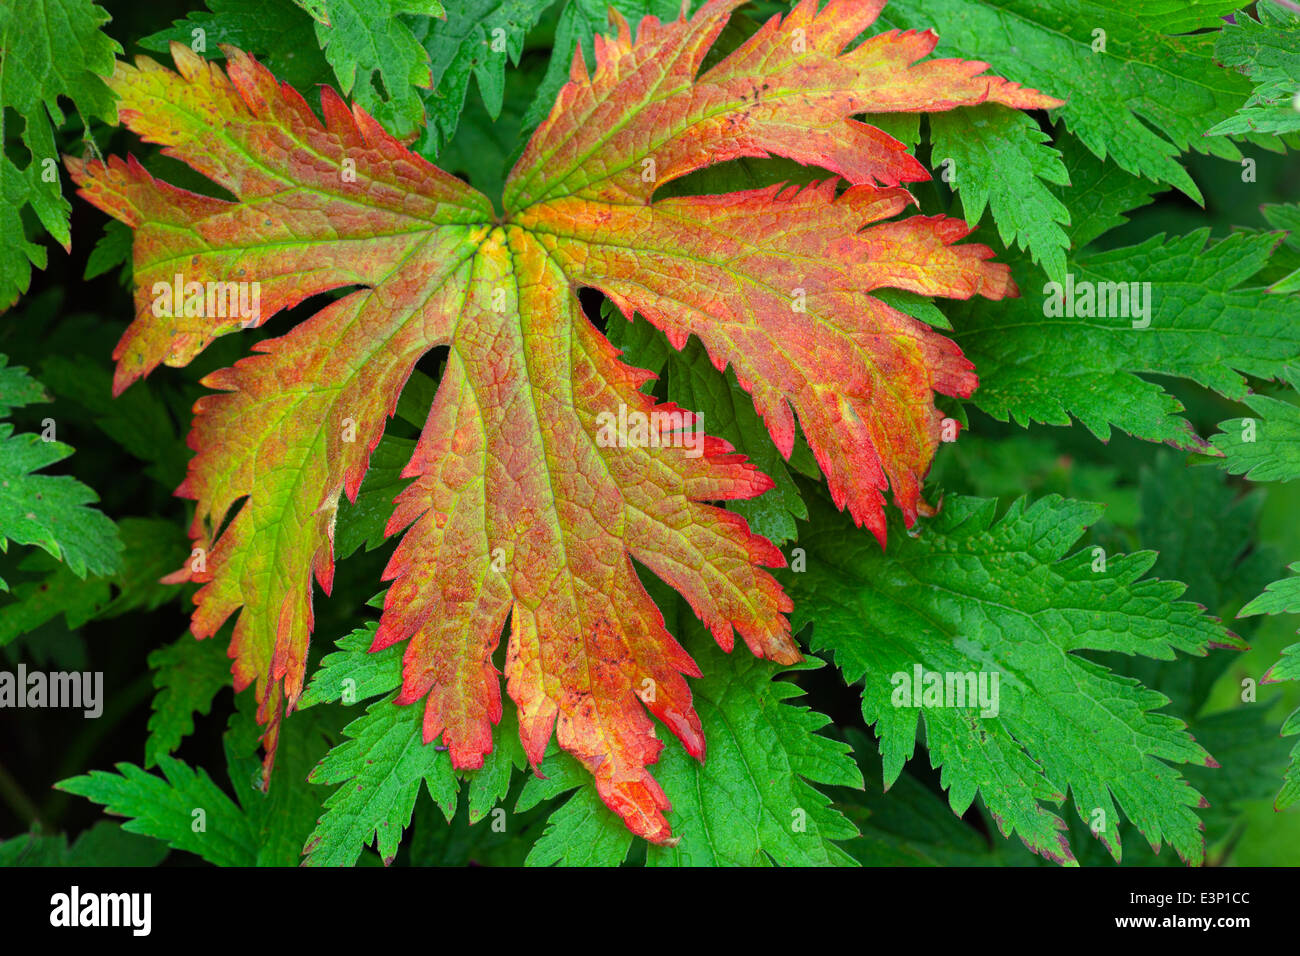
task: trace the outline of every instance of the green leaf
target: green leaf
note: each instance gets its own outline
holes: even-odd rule
[[[1152,552],[1110,556],[1085,550],[1066,555],[1083,531],[1101,515],[1101,506],[1047,497],[1030,506],[1021,498],[997,521],[995,501],[949,496],[940,514],[915,538],[896,528],[888,553],[846,530],[824,503],[815,510],[814,530],[801,535],[808,570],[788,575],[798,625],[812,623],[811,647],[831,651],[846,680],[863,682],[863,716],[881,739],[884,784],[891,785],[913,753],[922,716],[927,747],[955,813],[964,815],[978,793],[1007,837],[1016,832],[1031,849],[1060,863],[1074,860],[1061,819],[1043,803],[1060,804],[1069,792],[1082,819],[1103,822],[1097,836],[1117,860],[1121,849],[1117,828],[1121,808],[1155,848],[1167,841],[1188,862],[1199,862],[1205,853],[1195,809],[1202,799],[1169,764],[1211,762],[1176,718],[1156,712],[1168,699],[1096,663],[1079,652],[1112,651],[1172,661],[1176,650],[1203,657],[1210,645],[1239,646],[1219,623],[1179,597],[1181,584],[1140,579],[1156,559]],[[975,705],[964,696],[984,688]]]
[[[520,740],[516,712],[506,707],[500,722],[494,730],[494,748],[485,758],[483,766],[477,770],[460,773],[469,780],[468,805],[468,823],[473,826],[506,800],[516,773],[527,768],[527,760]]]
[[[1250,838],[1249,829],[1258,828],[1264,839],[1278,839],[1276,828],[1260,827],[1250,811],[1270,798],[1274,782],[1286,761],[1286,744],[1266,727],[1267,710],[1252,704],[1218,712],[1191,722],[1189,729],[1195,738],[1214,754],[1219,765],[1211,767],[1188,766],[1187,779],[1205,796],[1209,806],[1203,814],[1208,852],[1206,866],[1235,865],[1233,854],[1239,841]],[[1071,842],[1080,849],[1079,860],[1082,866],[1116,866],[1100,844],[1090,838],[1088,824],[1072,816],[1070,832]],[[1124,863],[1131,867],[1175,867],[1181,862],[1170,854],[1152,854],[1146,844],[1127,845]],[[1121,824],[1121,834],[1127,836],[1133,828]],[[1289,856],[1284,849],[1280,858],[1289,862]]]
[[[110,220],[105,224],[103,233],[97,241],[88,258],[83,278],[88,280],[120,267],[124,269],[123,282],[124,287],[130,287],[130,272],[133,235],[131,228],[116,220]]]
[[[1027,249],[1050,277],[1063,282],[1069,241],[1063,227],[1070,224],[1070,213],[1049,187],[1069,185],[1069,178],[1060,153],[1048,145],[1051,138],[1024,112],[995,105],[986,105],[931,115],[932,163],[937,168],[946,163],[945,178],[960,197],[966,224],[976,227],[988,207],[1004,245]]]
[[[462,0],[451,7],[444,21],[425,20],[416,25],[415,35],[427,52],[434,86],[433,93],[424,97],[429,120],[415,149],[428,157],[435,157],[456,129],[465,102],[471,76],[476,80],[488,115],[494,120],[501,114],[505,91],[505,72],[507,61],[518,66],[527,34],[556,0]]]
[[[317,43],[315,21],[290,0],[204,0],[210,11],[194,11],[168,28],[140,39],[139,46],[152,52],[167,53],[170,42],[176,42],[206,55],[221,57],[220,46],[227,44],[257,55],[272,72],[301,91],[310,91],[319,83],[333,82],[332,71]]]
[[[369,551],[386,544],[385,529],[394,509],[394,499],[409,482],[401,473],[411,459],[416,444],[413,440],[385,435],[372,453],[368,470],[355,502],[342,504],[339,509],[335,534],[335,560],[344,560],[363,546]]]
[[[0,551],[7,552],[9,543],[38,546],[66,565],[78,578],[112,573],[121,567],[121,544],[115,524],[100,512],[86,506],[99,500],[93,490],[70,476],[41,475],[36,473],[70,456],[74,449],[52,439],[55,422],[49,420],[42,434],[14,434],[14,425],[0,421]],[[0,414],[8,414],[11,408],[48,400],[42,388],[21,368],[8,366],[6,357],[0,354]],[[8,587],[0,578],[0,591]]]
[[[902,772],[887,790],[880,787],[883,767],[871,736],[851,727],[846,735],[868,786],[865,793],[846,793],[837,805],[858,827],[861,835],[843,845],[845,850],[863,866],[996,866],[1003,862],[987,839],[952,813],[941,797],[906,771]]]
[[[160,577],[175,570],[189,545],[182,530],[173,522],[156,519],[125,518],[119,526],[124,547],[121,571],[112,577],[92,576],[83,579],[45,553],[28,555],[17,567],[33,576],[14,585],[10,601],[0,605],[0,646],[4,646],[19,636],[33,631],[63,614],[68,630],[75,630],[91,619],[113,617],[134,610],[152,610],[179,593],[176,587],[160,583]],[[115,586],[117,595],[110,596]]]
[[[1256,525],[1264,499],[1263,493],[1240,494],[1219,469],[1186,466],[1182,456],[1163,448],[1150,466],[1141,469],[1138,530],[1141,545],[1159,553],[1152,572],[1166,579],[1181,581],[1187,586],[1187,597],[1205,605],[1216,614],[1233,601],[1245,602],[1276,573],[1275,557],[1265,551],[1267,562],[1255,561],[1262,553],[1257,541]]]
[[[230,683],[230,663],[221,645],[215,641],[199,641],[187,633],[174,643],[153,651],[147,659],[148,666],[155,671],[153,681],[158,693],[154,695],[145,748],[145,767],[150,768],[179,747],[183,739],[194,732],[194,714],[208,715],[215,695]]]
[[[256,722],[256,702],[252,695],[242,694],[236,697],[238,709],[231,717],[223,742],[231,785],[256,837],[258,849],[255,866],[295,866],[301,864],[304,846],[322,812],[325,792],[308,785],[309,773],[339,739],[344,714],[323,708],[303,714],[295,714],[283,724],[277,743],[274,770],[269,786],[265,785],[263,763],[258,751],[263,728]]]
[[[1298,576],[1283,579],[1269,584],[1263,593],[1259,595],[1241,610],[1239,616],[1244,617],[1259,614],[1284,614],[1300,613],[1300,562],[1289,565],[1289,570]],[[1289,662],[1282,672],[1271,674],[1274,680],[1300,678],[1300,671],[1293,675]]]
[[[1300,614],[1300,561],[1290,565],[1291,576],[1268,585],[1265,591],[1243,608],[1238,616],[1243,617],[1259,614]],[[1297,742],[1291,754],[1290,764],[1284,774],[1284,782],[1275,800],[1275,808],[1281,810],[1300,803],[1300,742]],[[1261,683],[1272,683],[1284,681],[1300,681],[1300,642],[1284,649],[1279,659],[1262,678]],[[1300,707],[1284,721],[1281,731],[1283,737],[1300,735]]]
[[[437,77],[431,72],[428,54],[418,41],[431,17],[444,17],[443,6],[436,0],[293,0],[314,18],[316,39],[339,82],[340,91],[369,112],[396,136],[407,137],[419,130],[425,113],[417,88],[429,89]]]
[[[1066,228],[1072,249],[1079,251],[1110,230],[1128,221],[1125,213],[1150,203],[1154,195],[1164,188],[1140,177],[1127,173],[1113,161],[1099,160],[1073,137],[1062,137],[1060,149],[1070,185],[1052,190],[1069,210],[1070,222]]]
[[[1237,825],[1242,803],[1267,799],[1272,793],[1277,777],[1287,766],[1289,745],[1266,726],[1267,709],[1251,704],[1203,717],[1194,722],[1191,728],[1196,738],[1215,755],[1219,768],[1189,768],[1189,778],[1206,796],[1211,808],[1206,814],[1207,830],[1212,839],[1226,837]],[[1293,775],[1296,769],[1294,754],[1289,772]],[[1282,810],[1287,805],[1279,799],[1276,806]],[[1300,733],[1300,725],[1289,732]]]
[[[653,866],[749,866],[773,863],[784,866],[850,865],[851,857],[833,841],[851,840],[858,832],[813,784],[862,788],[863,782],[845,744],[817,733],[830,721],[813,710],[786,702],[805,693],[792,681],[775,679],[782,669],[742,653],[729,657],[705,640],[694,640],[690,649],[708,676],[692,686],[710,746],[706,760],[701,766],[676,743],[666,747],[656,772],[674,805],[668,819],[682,839],[674,846],[649,846],[646,864]],[[809,661],[791,670],[816,669],[822,662]]]
[[[46,554],[35,553],[26,557],[19,565],[20,570],[39,575],[33,579],[16,584],[11,591],[11,600],[0,605],[0,647],[6,646],[18,637],[31,632],[63,614],[68,631],[75,630],[102,612],[110,603],[110,587],[107,579],[97,577],[81,578]]]
[[[156,837],[174,848],[194,853],[211,863],[224,866],[249,866],[255,862],[258,852],[257,837],[248,819],[237,805],[216,786],[204,770],[196,770],[168,756],[160,756],[159,763],[165,779],[128,763],[116,764],[117,773],[98,771],[65,780],[55,785],[56,789],[85,797],[104,806],[107,812],[131,818],[121,826],[125,831]]]
[[[504,715],[494,732],[494,746],[480,769],[455,773],[445,752],[422,742],[423,707],[395,705],[392,694],[343,730],[351,739],[333,750],[312,774],[313,783],[345,783],[325,804],[327,810],[309,844],[309,862],[315,865],[351,865],[379,833],[378,851],[387,863],[396,853],[403,829],[410,824],[422,778],[448,823],[457,807],[458,776],[468,780],[468,822],[472,827],[506,796],[515,771],[526,765],[513,712]],[[300,709],[338,702],[348,705],[395,690],[402,684],[402,645],[394,645],[373,654],[369,652],[378,624],[370,622],[336,642],[339,650],[325,656],[300,700]],[[392,765],[398,753],[402,754],[402,767]],[[382,605],[382,595],[370,603]]]
[[[129,832],[117,824],[109,821],[101,821],[79,835],[70,848],[65,834],[45,835],[34,833],[19,836],[0,842],[0,867],[150,867],[158,865],[169,854],[166,845],[154,839]]]
[[[1255,85],[1254,90],[1237,113],[1208,130],[1208,136],[1237,135],[1249,133],[1282,134],[1300,131],[1300,15],[1276,3],[1263,0],[1256,6],[1257,20],[1243,10],[1235,15],[1235,22],[1225,25],[1215,45],[1215,57],[1225,66],[1233,68],[1249,77]]]
[[[1262,493],[1245,494],[1218,469],[1186,466],[1186,456],[1160,448],[1149,465],[1139,469],[1137,515],[1133,526],[1142,548],[1159,552],[1150,574],[1188,584],[1183,599],[1195,601],[1223,619],[1233,614],[1278,574],[1281,563],[1277,554],[1259,541],[1259,518],[1265,499]],[[1239,654],[1215,650],[1205,659],[1185,657],[1171,662],[1137,656],[1109,655],[1103,663],[1171,699],[1170,709],[1178,714],[1196,715],[1227,702],[1211,695],[1216,681],[1229,669],[1246,667]],[[1116,538],[1106,551],[1118,550],[1124,538]],[[1234,627],[1234,631],[1249,632],[1250,622]],[[1193,721],[1193,736],[1204,743]],[[1189,777],[1195,785],[1197,778],[1189,771]],[[1224,756],[1212,750],[1221,762]]]
[[[891,0],[877,23],[878,28],[933,29],[941,39],[935,55],[987,61],[998,74],[1068,102],[1053,113],[1099,159],[1111,158],[1125,171],[1172,185],[1199,202],[1202,194],[1175,158],[1187,148],[1236,161],[1241,154],[1229,140],[1202,136],[1209,126],[1233,113],[1249,91],[1245,78],[1217,66],[1213,56],[1222,16],[1238,8],[1238,0],[1140,0],[1119,4],[1092,1],[1063,4],[1052,0]]]
[[[504,91],[499,111],[491,113],[482,96],[467,96],[464,109],[442,148],[437,151],[437,164],[441,169],[463,178],[494,201],[500,208],[506,176],[523,149],[524,144],[520,134],[525,113],[533,99],[546,71],[546,58],[525,54],[517,68],[504,70]]]
[[[450,824],[432,801],[417,801],[409,841],[409,865],[424,867],[456,867],[475,866],[522,867],[550,808],[544,805],[529,813],[509,815],[504,807],[492,809],[489,823],[470,824],[468,802],[463,800]]]
[[[545,830],[527,857],[526,864],[530,866],[549,866],[557,864],[568,866],[611,867],[621,865],[633,843],[633,835],[604,804],[581,767],[571,756],[553,746],[548,749],[537,776],[528,780],[516,806],[516,813],[526,812],[545,800],[555,798],[577,787],[576,792],[553,811],[547,820]]]
[[[928,482],[941,492],[991,497],[1014,497],[1028,493],[1035,497],[1048,494],[1108,502],[1104,522],[1130,527],[1137,518],[1137,490],[1123,484],[1118,468],[1067,455],[1053,442],[1042,437],[1020,434],[987,434],[972,430],[962,432],[958,441],[945,446],[931,470]],[[930,498],[937,501],[941,494],[933,493]]]
[[[140,383],[120,396],[112,397],[112,377],[110,372],[84,354],[52,355],[45,359],[41,367],[42,378],[56,397],[78,403],[100,430],[134,457],[148,465],[144,471],[171,492],[178,486],[185,476],[191,451],[185,445],[184,438],[164,400],[167,386],[153,381]]]
[[[449,821],[456,807],[456,781],[446,753],[422,744],[422,707],[393,704],[402,680],[402,645],[395,645],[369,654],[378,623],[370,622],[337,641],[338,650],[325,656],[301,698],[300,709],[338,701],[349,706],[376,695],[389,695],[343,729],[348,740],[332,750],[308,778],[315,784],[344,783],[325,803],[326,811],[305,847],[309,865],[352,866],[372,841],[387,864],[395,856],[405,827],[409,826],[422,781]]]
[[[705,349],[698,339],[694,339],[679,353],[674,353],[668,365],[668,400],[703,415],[702,426],[711,434],[725,439],[775,482],[775,487],[757,498],[730,502],[727,507],[745,517],[751,529],[779,546],[797,537],[796,519],[806,519],[807,511],[785,461],[772,443],[765,424],[755,411],[753,401],[740,386],[732,369],[720,374],[712,364]],[[802,468],[816,470],[806,444],[800,444]]]
[[[308,866],[353,866],[367,846],[373,843],[385,863],[392,863],[405,828],[410,825],[413,809],[423,785],[449,822],[456,807],[457,782],[447,752],[422,742],[423,707],[397,705],[395,692],[369,707],[366,714],[344,728],[347,740],[330,751],[308,778],[315,784],[342,784],[325,802],[325,811],[305,847]]]
[[[7,356],[0,355],[0,417],[8,417],[13,409],[50,401],[49,395],[39,382],[33,379],[25,368],[9,365]]]
[[[614,32],[607,13],[611,9],[617,10],[628,22],[634,33],[643,16],[653,15],[664,21],[676,18],[682,12],[681,0],[568,0],[559,16],[551,58],[547,71],[523,120],[523,130],[528,133],[549,114],[560,89],[568,80],[575,53],[581,49],[588,71],[595,65],[594,39],[597,34],[607,35]]]
[[[393,645],[373,654],[368,652],[378,627],[377,622],[369,622],[336,642],[339,650],[325,655],[299,701],[299,709],[307,708],[323,703],[341,702],[349,706],[363,700],[389,693],[401,685],[403,646]]]
[[[1286,233],[1283,244],[1264,274],[1272,274],[1266,280],[1261,273],[1261,281],[1268,281],[1271,285],[1269,291],[1276,294],[1288,294],[1300,292],[1300,203],[1285,204],[1265,204],[1260,210],[1271,227]]]
[[[1300,803],[1300,741],[1292,752],[1289,766],[1284,774],[1284,782],[1275,799],[1275,809],[1283,810]],[[1300,709],[1296,709],[1284,723],[1281,732],[1282,736],[1300,736]],[[1293,645],[1284,652],[1294,658],[1300,658],[1300,644]],[[1296,665],[1293,670],[1300,673],[1300,665]]]
[[[118,593],[96,616],[102,618],[111,618],[134,610],[151,611],[184,593],[175,584],[163,583],[162,578],[175,572],[190,555],[190,542],[182,525],[170,520],[128,517],[121,520],[119,526],[124,547],[121,571],[110,580]]]
[[[109,574],[119,569],[121,544],[115,524],[100,512],[88,507],[99,498],[89,487],[69,476],[49,476],[36,473],[70,456],[74,449],[57,441],[45,441],[37,434],[14,435],[12,423],[0,423],[0,535],[0,550],[7,550],[9,542],[40,547],[67,566],[78,577]]]
[[[86,126],[89,116],[116,123],[114,99],[102,78],[111,75],[120,46],[100,29],[111,17],[91,0],[29,0],[23,3],[0,3],[0,117],[8,109],[23,120],[22,142],[30,153],[29,165],[20,170],[0,148],[0,191],[5,201],[0,210],[0,312],[12,305],[30,284],[30,266],[45,268],[45,249],[29,241],[20,213],[29,204],[44,227],[66,250],[70,248],[70,206],[62,194],[54,132],[66,119],[59,98],[68,98]],[[0,143],[4,142],[4,119],[0,118]]]
[[[1240,399],[1256,413],[1256,417],[1226,420],[1218,425],[1220,432],[1211,437],[1210,442],[1224,456],[1218,461],[1229,473],[1245,475],[1251,482],[1288,481],[1300,476],[1300,406],[1295,402],[1260,394],[1250,394]],[[1300,365],[1285,370],[1283,374],[1293,389],[1300,390]]]
[[[979,371],[980,385],[972,400],[995,419],[1067,425],[1074,416],[1104,442],[1114,426],[1134,436],[1193,451],[1207,446],[1180,415],[1182,404],[1157,384],[1139,377],[1139,373],[1180,377],[1194,381],[1230,399],[1243,400],[1249,392],[1243,373],[1272,379],[1282,373],[1288,357],[1300,354],[1300,326],[1262,289],[1238,288],[1265,265],[1279,238],[1272,234],[1237,234],[1207,245],[1208,228],[1168,240],[1161,234],[1135,246],[1099,253],[1070,263],[1067,285],[1044,283],[1041,273],[1031,278],[1020,299],[949,309],[958,342]]]
[[[692,696],[710,746],[703,765],[690,757],[676,740],[667,742],[655,772],[673,806],[667,817],[679,839],[673,846],[647,846],[647,866],[847,865],[853,861],[835,841],[851,840],[858,832],[814,785],[862,788],[862,780],[845,744],[817,733],[829,722],[823,715],[788,702],[804,693],[797,684],[781,676],[821,667],[815,660],[787,669],[755,658],[741,650],[727,656],[663,588],[651,587],[662,608],[679,612],[668,629],[688,636],[684,643],[706,676],[692,683]],[[528,857],[528,865],[619,865],[633,842],[617,817],[602,804],[588,778],[571,758],[557,751],[547,756],[540,771],[547,779],[529,779],[516,809],[521,812],[577,786],[577,792],[551,814],[546,831]]]

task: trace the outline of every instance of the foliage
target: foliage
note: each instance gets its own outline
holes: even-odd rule
[[[217,865],[1044,865],[1294,864],[1300,797],[1300,562],[1300,496],[1300,269],[1296,97],[1296,14],[1275,0],[1056,4],[1045,0],[169,0],[157,7],[40,0],[26,15],[0,5],[0,184],[0,354],[0,650],[8,669],[102,672],[111,691],[100,721],[38,709],[21,712],[1,794],[13,815],[0,864],[54,866],[203,861]],[[59,154],[86,203],[74,204],[46,160]]]
[[[123,49],[101,30],[109,17],[93,0],[36,0],[23,4],[0,4],[0,139],[7,147],[0,155],[0,193],[4,198],[0,214],[0,312],[10,307],[29,286],[31,268],[44,269],[47,259],[46,249],[34,240],[34,230],[21,214],[28,207],[43,226],[66,250],[70,248],[70,205],[60,189],[54,128],[66,120],[59,98],[70,99],[84,129],[92,116],[110,122],[116,122],[114,99],[103,80],[113,72],[115,55]],[[6,114],[22,118],[21,144],[27,154],[27,163],[20,168],[9,153]]]

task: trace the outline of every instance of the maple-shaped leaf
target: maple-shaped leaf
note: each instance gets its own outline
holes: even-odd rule
[[[928,177],[904,146],[853,115],[940,110],[992,101],[1015,107],[1051,107],[1059,101],[984,74],[985,63],[922,59],[937,43],[932,33],[886,33],[849,48],[879,13],[881,2],[805,0],[702,73],[702,61],[740,0],[712,0],[690,19],[641,21],[635,44],[627,24],[597,43],[593,73],[576,56],[570,80],[507,180],[501,216],[486,197],[408,151],[367,114],[322,91],[323,121],[249,56],[227,48],[227,73],[175,45],[176,74],[147,59],[119,66],[112,81],[126,125],[234,194],[235,202],[193,194],[152,178],[136,160],[69,164],[84,197],[133,227],[137,317],[118,345],[117,392],[161,363],[183,366],[212,340],[323,292],[353,289],[234,367],[208,375],[189,442],[197,453],[179,493],[196,499],[193,634],[210,637],[238,610],[231,646],[237,688],[256,683],[269,767],[283,710],[299,699],[312,620],[311,576],[328,592],[333,577],[332,534],[340,494],[355,498],[373,450],[415,364],[430,348],[450,346],[448,360],[387,532],[409,528],[393,555],[376,650],[408,640],[401,703],[424,701],[424,740],[442,739],[458,769],[482,764],[502,709],[492,654],[509,619],[505,672],[525,752],[536,767],[552,735],[593,774],[601,797],[640,836],[667,842],[666,797],[647,769],[663,749],[647,709],[702,759],[705,745],[685,677],[700,674],[637,579],[633,559],[679,591],[725,650],[737,631],[755,654],[785,664],[799,659],[785,615],[792,605],[765,568],[785,560],[739,516],[708,503],[760,495],[772,482],[720,440],[705,437],[695,416],[638,391],[650,374],[628,367],[580,310],[576,287],[599,288],[629,317],[639,311],[679,349],[696,334],[718,368],[731,365],[783,454],[790,455],[798,421],[837,501],[884,540],[886,488],[910,524],[921,506],[920,483],[940,438],[934,392],[968,396],[977,380],[957,346],[872,293],[890,287],[924,295],[1004,297],[1016,289],[983,245],[956,245],[968,227],[944,216],[894,219],[912,200],[899,183]],[[721,160],[779,154],[835,174],[818,185],[655,199],[655,188]]]

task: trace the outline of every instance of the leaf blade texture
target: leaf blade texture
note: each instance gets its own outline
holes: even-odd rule
[[[28,289],[32,267],[44,269],[47,251],[28,236],[19,211],[28,204],[42,225],[65,250],[71,250],[69,202],[63,197],[57,167],[55,134],[66,118],[59,97],[69,99],[84,122],[93,116],[112,122],[115,116],[113,98],[105,82],[122,47],[100,29],[111,17],[92,0],[34,0],[25,4],[7,3],[0,7],[0,109],[11,111],[23,120],[21,139],[31,157],[26,167],[20,170],[8,154],[0,156],[0,192],[6,206],[0,212],[0,313],[9,307]]]
[[[800,625],[813,623],[812,648],[830,650],[847,681],[862,682],[862,713],[879,738],[884,785],[891,786],[913,754],[922,721],[927,748],[954,812],[961,816],[979,794],[1005,837],[1015,833],[1034,851],[1056,862],[1074,862],[1063,820],[1046,807],[1071,795],[1077,812],[1115,859],[1120,860],[1119,811],[1128,816],[1156,850],[1166,841],[1190,864],[1204,858],[1201,824],[1193,811],[1205,801],[1171,765],[1215,765],[1178,718],[1157,711],[1169,698],[1077,652],[1114,651],[1170,662],[1178,651],[1203,658],[1210,647],[1242,644],[1197,605],[1177,599],[1182,584],[1142,577],[1155,561],[1154,552],[1097,556],[1095,548],[1068,553],[1084,530],[1098,519],[1102,506],[1049,496],[1031,504],[1021,498],[998,518],[995,500],[950,496],[926,533],[883,555],[858,547],[847,553],[832,525],[800,541],[808,552],[808,571],[792,575]]]
[[[7,551],[10,543],[40,547],[79,579],[114,573],[122,568],[122,544],[117,526],[103,513],[89,506],[99,500],[94,490],[71,476],[42,474],[43,470],[73,455],[73,448],[56,440],[48,429],[56,424],[49,418],[42,433],[15,433],[13,424],[0,419],[0,551]],[[9,365],[7,357],[0,353],[0,418],[7,417],[13,409],[51,400],[43,387],[21,367]],[[9,625],[0,629],[0,647],[12,639],[14,632]],[[9,588],[0,577],[0,592]]]
[[[593,72],[576,56],[569,80],[506,183],[502,217],[487,198],[407,150],[365,112],[322,90],[323,121],[248,55],[227,47],[226,71],[173,44],[174,73],[147,59],[119,66],[113,81],[124,123],[235,196],[235,202],[183,191],[155,179],[134,160],[68,164],[85,197],[135,229],[136,318],[117,348],[116,392],[161,364],[185,365],[211,341],[319,294],[349,290],[292,330],[206,380],[189,442],[197,453],[178,493],[196,499],[193,634],[209,637],[234,615],[235,687],[256,686],[269,772],[283,715],[302,695],[314,579],[327,594],[333,581],[333,528],[341,494],[354,500],[402,387],[425,352],[445,344],[451,353],[386,531],[406,531],[385,572],[389,588],[373,649],[406,642],[401,703],[424,702],[424,740],[441,739],[457,769],[481,766],[503,709],[492,655],[509,621],[505,675],[525,755],[537,767],[552,736],[592,774],[600,797],[638,836],[669,841],[668,799],[648,769],[662,751],[651,713],[699,760],[705,744],[686,678],[700,675],[634,573],[634,559],[679,592],[725,651],[738,634],[758,657],[794,664],[788,598],[767,571],[785,558],[717,502],[755,497],[773,483],[722,441],[705,435],[695,415],[640,392],[649,374],[629,367],[583,313],[574,289],[593,285],[629,316],[640,311],[679,349],[695,334],[717,367],[731,365],[784,456],[791,455],[797,419],[837,501],[884,543],[887,489],[910,525],[923,507],[919,485],[940,438],[934,392],[968,396],[977,380],[955,344],[870,293],[885,289],[964,298],[1015,295],[1010,275],[958,220],[922,216],[893,220],[913,200],[900,183],[927,178],[903,144],[853,117],[856,113],[916,112],[987,103],[1048,108],[1059,101],[984,73],[985,63],[924,59],[937,42],[931,34],[886,34],[853,46],[882,4],[803,2],[703,72],[702,60],[740,0],[713,0],[688,20],[642,20],[636,43],[626,22],[596,41]],[[816,165],[834,175],[817,185],[655,199],[656,187],[724,159],[773,154]],[[238,309],[206,308],[207,297],[247,292]],[[650,701],[636,692],[648,680],[657,690]]]

